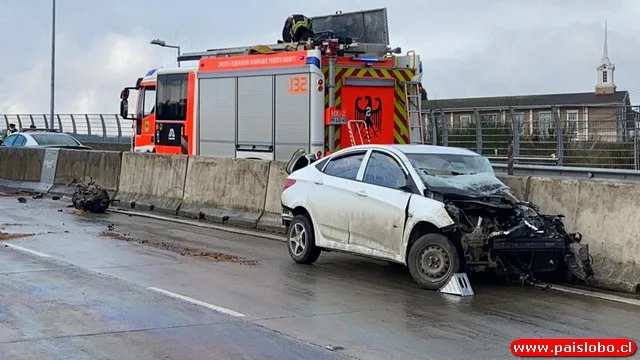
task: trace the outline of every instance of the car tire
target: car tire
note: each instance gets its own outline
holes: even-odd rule
[[[310,220],[306,215],[297,215],[291,222],[287,230],[287,246],[290,257],[297,263],[302,264],[312,264],[319,259],[321,251],[315,244],[314,230]]]
[[[454,244],[444,235],[433,233],[421,236],[410,249],[407,264],[412,277],[417,284],[422,288],[432,290],[437,290],[443,287],[460,268],[460,261],[458,252]]]

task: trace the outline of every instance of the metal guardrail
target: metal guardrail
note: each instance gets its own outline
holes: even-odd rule
[[[550,104],[544,107],[509,106],[477,109],[472,108],[456,109],[444,108],[424,109],[423,115],[426,126],[426,136],[431,144],[467,148],[485,156],[499,158],[507,155],[509,140],[513,145],[513,153],[517,163],[524,164],[640,170],[640,106],[601,105],[588,107]]]
[[[9,128],[9,124],[13,123],[18,128],[29,128],[32,124],[38,128],[52,128],[72,135],[77,138],[80,142],[87,143],[100,143],[129,144],[132,142],[133,130],[133,124],[131,120],[124,120],[117,114],[58,114],[54,116],[53,122],[50,121],[49,115],[43,114],[0,114],[0,128],[4,131]]]
[[[512,174],[516,176],[528,176],[555,177],[576,179],[607,180],[634,182],[640,182],[640,171],[636,170],[596,168],[578,167],[547,166],[541,165],[530,165],[514,164]],[[508,175],[509,171],[509,164],[495,164],[494,162],[493,167],[497,175]]]
[[[31,125],[41,128],[48,128],[53,125],[53,128],[73,135],[85,143],[131,144],[133,133],[132,121],[124,120],[117,114],[56,114],[53,124],[51,124],[46,114],[0,114],[0,128],[7,129],[10,123],[14,123],[19,128],[27,128]],[[636,170],[579,166],[558,166],[559,157],[549,156],[519,156],[506,142],[501,144],[500,152],[505,155],[486,154],[490,149],[482,147],[481,152],[490,159],[497,174],[508,174],[510,155],[512,159],[513,175],[526,175],[590,179],[600,179],[634,181],[640,181],[640,171]],[[455,140],[439,145],[460,146]],[[476,146],[470,150],[478,150]]]

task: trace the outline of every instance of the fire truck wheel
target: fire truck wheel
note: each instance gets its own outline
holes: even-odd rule
[[[320,248],[316,247],[315,242],[314,230],[310,220],[306,215],[296,215],[290,224],[287,234],[287,245],[289,254],[296,263],[305,264],[313,264],[319,257],[321,252]]]
[[[448,238],[443,235],[435,233],[430,233],[422,236],[411,246],[407,262],[409,270],[414,280],[421,288],[432,290],[437,290],[443,287],[449,281],[453,274],[458,272],[460,267],[460,261],[458,252],[455,246]]]

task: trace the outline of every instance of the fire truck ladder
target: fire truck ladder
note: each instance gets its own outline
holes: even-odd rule
[[[410,81],[404,83],[405,99],[405,104],[409,125],[410,139],[410,143],[424,144],[426,135],[425,130],[425,124],[423,120],[421,105],[421,96],[418,82]]]
[[[290,43],[283,43],[264,45],[258,45],[235,47],[227,48],[209,49],[205,51],[199,52],[186,53],[178,56],[178,61],[190,61],[199,60],[203,58],[225,57],[246,55],[253,54],[264,54],[302,50],[308,50],[322,47],[315,46],[310,42],[294,42]],[[360,56],[382,56],[388,52],[386,48],[376,44],[353,43],[348,46],[348,50],[343,51],[352,54],[360,54]]]
[[[368,130],[368,126],[364,120],[349,120],[347,123],[351,145],[352,146],[359,145],[364,144],[364,140],[362,136],[363,129],[365,133],[365,139],[367,140],[367,144],[371,142]],[[353,132],[356,131],[360,141],[360,144],[356,144],[356,139]],[[354,129],[355,126],[355,130]]]
[[[303,43],[279,43],[281,44],[261,45],[247,46],[228,48],[209,49],[203,52],[186,53],[180,56],[179,55],[180,61],[200,60],[201,58],[214,57],[223,57],[245,55],[253,53],[269,53],[289,51],[302,50],[307,46]]]

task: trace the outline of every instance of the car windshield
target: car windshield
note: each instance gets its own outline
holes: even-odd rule
[[[405,154],[427,188],[431,191],[448,194],[472,197],[485,197],[503,194],[510,190],[496,177],[490,161],[485,157],[475,155],[434,153],[407,153]]]
[[[82,146],[79,142],[69,135],[56,133],[40,133],[36,134],[30,134],[33,139],[41,146]]]

